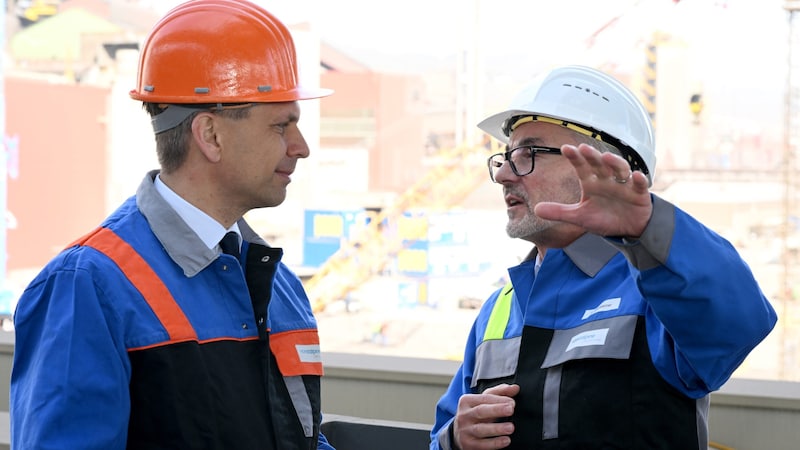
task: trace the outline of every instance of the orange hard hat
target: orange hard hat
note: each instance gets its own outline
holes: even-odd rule
[[[142,48],[139,63],[136,88],[129,92],[133,99],[151,103],[192,104],[266,102],[282,102],[317,98],[329,95],[333,91],[317,88],[307,89],[299,85],[295,47],[290,33],[283,23],[261,7],[245,0],[192,0],[173,8],[153,27]]]

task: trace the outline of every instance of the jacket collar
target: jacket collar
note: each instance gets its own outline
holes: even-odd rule
[[[154,170],[147,174],[137,190],[136,197],[137,206],[147,220],[153,232],[173,261],[180,266],[187,277],[192,277],[204,269],[219,256],[219,250],[208,248],[192,229],[164,199],[157,191],[154,184],[155,177],[160,171]],[[246,223],[243,218],[237,222],[244,241],[251,243],[267,246],[266,242]]]
[[[589,233],[585,233],[565,248],[561,249],[573,263],[577,267],[588,276],[593,277],[620,251],[612,245],[603,237]],[[525,257],[525,261],[532,261],[538,256],[538,250],[535,246],[530,253]]]

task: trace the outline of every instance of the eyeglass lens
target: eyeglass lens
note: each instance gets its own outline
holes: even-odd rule
[[[496,174],[505,161],[509,161],[511,168],[515,175],[522,176],[529,174],[533,171],[534,165],[533,149],[529,147],[520,147],[505,153],[500,153],[493,155],[489,158],[488,164],[490,171],[490,177],[493,182],[496,182]]]
[[[560,148],[533,146],[521,146],[506,152],[492,155],[487,161],[491,180],[496,183],[496,173],[501,168],[505,161],[508,161],[513,172],[517,176],[524,176],[533,172],[535,163],[535,153],[561,154]]]

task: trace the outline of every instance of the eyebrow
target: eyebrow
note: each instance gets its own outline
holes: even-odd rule
[[[299,108],[297,109],[290,107],[290,105],[285,105],[278,103],[273,104],[275,108],[279,108],[274,112],[273,120],[277,123],[299,122],[300,118],[300,113]],[[289,101],[284,103],[290,103]]]
[[[515,148],[523,146],[542,145],[543,143],[541,138],[537,137],[525,137],[514,146],[513,148]]]
[[[286,123],[287,122],[299,122],[300,116],[299,118],[299,114],[296,114],[292,112],[293,113],[291,113],[284,115]]]

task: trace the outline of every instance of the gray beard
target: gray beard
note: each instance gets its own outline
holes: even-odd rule
[[[520,219],[514,219],[510,218],[506,226],[506,231],[509,237],[522,239],[527,241],[536,242],[542,237],[559,222],[542,219],[535,215],[529,203],[529,199],[527,195],[516,193],[526,204],[527,213]],[[575,203],[579,201],[582,193],[580,184],[577,178],[568,178],[561,181],[561,185],[564,194],[553,201],[559,201],[563,203]]]
[[[506,231],[509,237],[514,238],[518,238],[531,241],[535,236],[552,227],[556,222],[541,219],[535,215],[532,211],[528,210],[528,212],[522,219],[510,219],[506,226]]]

